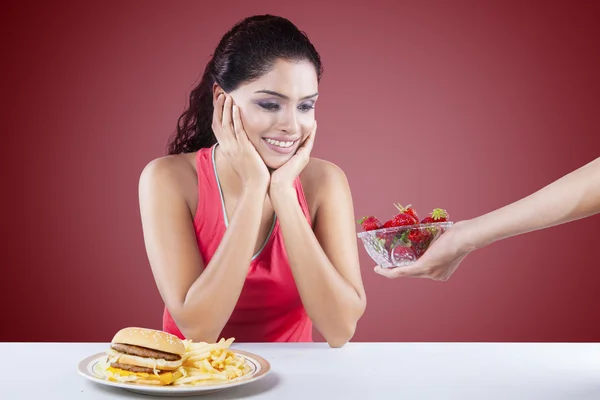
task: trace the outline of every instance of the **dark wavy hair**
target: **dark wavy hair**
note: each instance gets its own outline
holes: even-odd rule
[[[176,131],[169,141],[167,151],[169,155],[194,152],[202,148],[210,147],[217,142],[211,126],[213,114],[213,95],[212,88],[215,82],[226,92],[231,92],[242,84],[256,79],[267,73],[278,59],[293,61],[308,61],[314,64],[319,82],[323,72],[320,56],[304,32],[300,31],[292,22],[285,18],[271,15],[257,15],[245,19],[237,23],[221,39],[205,69],[201,82],[190,92],[188,108],[179,117]]]

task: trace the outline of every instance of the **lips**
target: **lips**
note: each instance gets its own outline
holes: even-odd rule
[[[299,140],[298,138],[288,137],[283,136],[279,137],[273,137],[263,138],[264,143],[272,150],[278,153],[284,154],[288,154],[294,151]]]

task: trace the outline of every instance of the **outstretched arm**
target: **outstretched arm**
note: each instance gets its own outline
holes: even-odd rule
[[[376,267],[375,271],[380,274],[392,278],[404,276],[411,277],[424,277],[439,280],[447,280],[469,253],[495,242],[509,237],[566,223],[600,213],[600,157],[566,175],[528,196],[513,203],[476,218],[459,222],[440,237],[413,266],[390,269]]]
[[[597,159],[566,175],[536,192],[516,202],[472,220],[470,232],[471,236],[467,238],[467,244],[474,248],[479,248],[500,240],[513,236],[577,220],[600,212],[600,158]]]

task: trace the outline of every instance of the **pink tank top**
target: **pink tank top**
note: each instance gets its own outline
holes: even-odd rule
[[[279,220],[275,218],[269,234],[261,249],[253,256],[241,294],[230,318],[219,336],[225,338],[235,337],[236,342],[312,342],[312,322],[308,317],[304,308],[292,274],[279,225]],[[197,209],[194,220],[194,225],[198,246],[205,265],[207,266],[220,243],[228,224],[221,190],[214,161],[216,145],[209,148],[200,149],[196,156],[199,195]],[[163,330],[185,339],[165,306],[163,317]],[[300,180],[298,177],[294,183],[299,203],[309,224],[311,224],[310,214]]]

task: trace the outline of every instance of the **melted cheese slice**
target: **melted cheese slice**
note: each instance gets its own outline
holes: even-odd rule
[[[153,379],[158,380],[164,385],[170,385],[174,381],[182,376],[181,372],[177,371],[170,372],[164,372],[157,375],[149,373],[141,372],[133,372],[124,370],[117,368],[112,367],[108,367],[107,371],[118,375],[124,377],[136,376],[140,378],[145,379],[151,380]]]

